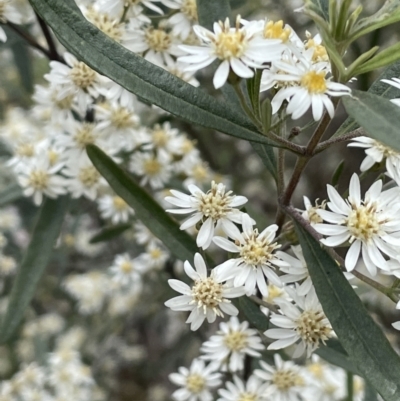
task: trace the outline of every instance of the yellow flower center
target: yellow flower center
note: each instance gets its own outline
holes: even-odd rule
[[[78,87],[84,90],[91,86],[95,82],[96,78],[96,72],[88,66],[82,62],[76,62],[72,68],[71,67],[70,75],[72,82]]]
[[[318,209],[322,209],[325,210],[326,208],[326,203],[325,199],[321,204],[318,204],[318,198],[315,203],[315,207],[312,207],[307,210],[308,220],[309,218],[310,223],[315,224],[321,223],[324,221],[323,220],[317,212]]]
[[[81,127],[78,129],[73,137],[74,140],[81,149],[85,149],[86,145],[94,143],[95,139],[95,137],[93,133],[94,125],[95,124],[89,123],[83,123]]]
[[[247,341],[248,337],[245,333],[236,331],[232,331],[225,335],[225,336],[223,340],[226,346],[232,351],[239,351],[243,349],[247,346]]]
[[[374,141],[374,145],[372,145],[378,149],[378,150],[382,152],[385,158],[396,156],[400,156],[398,155],[400,154],[391,148],[377,141]]]
[[[303,386],[304,382],[302,378],[298,374],[298,373],[290,369],[285,370],[277,370],[273,375],[271,380],[273,384],[275,384],[278,389],[283,392],[287,392],[289,390],[293,387],[299,386]]]
[[[201,375],[197,374],[190,374],[186,379],[186,387],[191,393],[196,394],[200,393],[205,388],[205,384],[206,384],[204,379]]]
[[[54,166],[59,159],[59,153],[53,150],[54,149],[49,149],[47,153],[49,161],[51,166]]]
[[[162,52],[166,51],[170,48],[172,40],[171,39],[171,35],[164,30],[159,28],[158,29],[151,27],[146,30],[145,35],[145,39],[150,49],[151,49],[157,52]]]
[[[125,210],[128,206],[126,202],[120,197],[118,196],[114,196],[112,201],[113,203],[113,205],[116,210],[121,211]]]
[[[131,262],[129,261],[123,261],[120,266],[120,271],[121,269],[122,273],[127,274],[131,273],[133,270],[133,266]]]
[[[313,363],[309,365],[308,364],[307,368],[314,376],[320,380],[322,380],[324,376],[323,365],[320,363]]]
[[[198,18],[197,11],[197,7],[196,0],[184,0],[182,5],[181,7],[181,11],[189,20],[193,22],[197,22]]]
[[[146,174],[152,176],[159,174],[162,168],[162,166],[157,159],[153,158],[152,158],[144,161],[144,166],[143,166],[145,173]]]
[[[241,393],[238,398],[237,401],[256,401],[260,398],[258,396],[252,393]]]
[[[264,297],[263,299],[267,302],[269,303],[273,303],[274,300],[279,297],[284,293],[284,290],[281,288],[272,284],[269,284],[268,287],[268,297]]]
[[[18,155],[24,157],[32,157],[34,154],[35,147],[31,144],[21,144],[16,148],[15,153]]]
[[[197,196],[200,202],[198,208],[199,211],[203,214],[205,218],[211,217],[213,220],[217,220],[226,216],[226,214],[232,209],[229,205],[232,199],[230,190],[226,194],[224,190],[219,190],[218,186],[213,181],[211,190],[206,194],[201,194]]]
[[[71,247],[75,245],[75,237],[71,234],[66,234],[64,237],[64,242],[67,247]]]
[[[90,22],[94,25],[100,30],[114,40],[120,42],[122,38],[123,34],[123,26],[118,19],[114,19],[109,15],[105,13],[98,13],[92,9],[90,13],[87,16]]]
[[[79,179],[84,186],[89,188],[96,185],[100,179],[100,175],[94,166],[89,166],[81,169],[79,175]]]
[[[185,139],[181,147],[181,151],[183,154],[187,154],[193,151],[195,145],[194,142],[186,138]]]
[[[47,172],[42,170],[33,170],[30,175],[29,178],[29,182],[30,186],[31,186],[37,190],[43,190],[47,188],[49,180],[49,176]]]
[[[220,33],[216,38],[214,42],[214,49],[215,53],[219,59],[224,60],[228,60],[232,58],[240,58],[244,53],[247,47],[247,41],[243,32],[237,29],[238,30],[232,31],[226,30]]]
[[[316,43],[314,39],[309,39],[305,44],[306,49],[308,49],[313,48],[314,52],[312,58],[313,62],[329,61],[329,57],[327,53],[326,48],[322,45]]]
[[[155,248],[151,250],[150,253],[151,258],[155,260],[159,259],[162,255],[162,253],[161,249],[157,248]]]
[[[253,234],[249,237],[245,238],[245,242],[241,244],[237,242],[237,245],[240,246],[240,255],[243,259],[246,264],[256,267],[260,265],[267,264],[273,257],[272,252],[281,246],[276,243],[270,243],[267,239],[263,238],[259,238],[258,230],[254,230]]]
[[[165,147],[168,142],[168,136],[166,132],[160,126],[152,131],[152,141],[155,146],[160,148]]]
[[[67,96],[61,99],[59,99],[55,93],[50,97],[58,109],[63,110],[67,110],[71,109],[74,97],[75,96],[69,95],[71,96]]]
[[[203,182],[208,176],[208,170],[205,165],[201,164],[198,164],[192,168],[192,175],[194,179],[198,182]]]
[[[319,72],[313,71],[307,72],[309,73],[304,74],[302,78],[301,79],[301,85],[307,89],[311,94],[321,94],[326,92],[327,88],[325,76],[327,74],[323,71]]]
[[[305,310],[299,317],[295,322],[296,324],[296,329],[295,329],[297,333],[305,343],[313,345],[318,346],[320,341],[324,342],[328,339],[332,332],[332,330],[323,312],[319,310],[315,311],[311,310]]]
[[[354,239],[358,239],[364,241],[370,241],[373,237],[379,233],[381,225],[385,223],[385,221],[380,221],[377,214],[377,206],[374,202],[366,205],[353,206],[353,209],[350,213],[346,221],[346,224],[352,236],[350,239],[350,242],[354,241]]]
[[[118,107],[120,108],[114,109],[111,111],[110,120],[113,125],[118,129],[134,128],[138,126],[138,119],[136,115],[132,112],[122,107]]]
[[[212,309],[218,315],[222,315],[220,311],[217,308],[220,303],[223,302],[222,294],[223,288],[222,284],[216,282],[212,277],[208,277],[207,279],[195,281],[192,291],[193,303],[197,304],[198,308],[203,308],[205,314],[208,308]]]
[[[287,27],[288,28],[283,28],[284,24],[282,20],[280,20],[276,22],[270,21],[265,24],[264,31],[264,37],[268,39],[281,39],[283,43],[288,41],[291,33],[291,29]]]

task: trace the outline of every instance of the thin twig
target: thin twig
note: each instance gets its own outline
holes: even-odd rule
[[[8,21],[6,26],[8,26],[27,42],[28,44],[42,53],[48,58],[51,59],[51,55],[50,51],[39,44],[36,40],[34,40],[36,39],[23,29],[22,30],[19,26]]]
[[[63,58],[60,56],[57,50],[56,44],[52,35],[49,28],[42,18],[35,12],[38,21],[45,38],[48,46],[49,55],[49,59],[61,62],[64,62]]]
[[[323,151],[329,147],[336,144],[349,141],[357,137],[364,136],[365,134],[364,128],[359,128],[347,134],[327,140],[320,143],[315,149],[314,154],[317,154]]]
[[[250,299],[255,303],[266,308],[275,313],[278,313],[278,308],[277,306],[270,303],[266,302],[259,298],[255,296],[250,296],[249,299]]]

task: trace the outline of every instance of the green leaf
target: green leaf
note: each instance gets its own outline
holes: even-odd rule
[[[65,196],[57,199],[53,199],[45,198],[39,212],[31,237],[31,241],[26,251],[13,284],[6,313],[1,325],[0,334],[0,342],[6,342],[11,338],[23,318],[25,310],[33,297],[38,283],[43,274],[52,254],[53,247],[59,235],[61,227],[69,202],[69,198]]]
[[[309,7],[320,16],[324,18],[327,21],[329,21],[329,0],[307,0],[305,5]]]
[[[2,192],[0,194],[0,207],[2,207],[19,199],[22,198],[23,195],[21,187],[17,184],[13,184]]]
[[[364,398],[363,401],[378,401],[378,398],[377,393],[373,388],[367,381],[365,384],[364,394]]]
[[[117,237],[127,230],[132,227],[132,225],[128,223],[124,224],[121,224],[108,227],[106,227],[90,239],[89,243],[93,244],[96,243],[106,241],[113,239]]]
[[[142,222],[156,237],[160,239],[173,255],[182,260],[192,260],[194,255],[198,250],[196,243],[192,237],[184,231],[180,230],[178,225],[150,195],[142,188],[123,170],[109,157],[97,147],[93,145],[87,145],[87,153],[96,168],[107,181],[116,194],[125,200],[135,211],[136,215]]]
[[[335,262],[316,240],[295,221],[295,226],[309,271],[311,277],[317,293],[318,298],[341,344],[349,356],[350,360],[363,377],[381,394],[385,401],[398,401],[400,397],[400,358],[391,347],[386,337],[370,316],[362,303]]]
[[[242,311],[249,323],[259,331],[264,332],[269,328],[269,320],[266,315],[262,313],[259,306],[252,301],[246,296],[243,296],[238,299],[237,306]]]
[[[25,43],[21,41],[17,41],[10,46],[13,55],[16,68],[20,77],[21,83],[22,85],[28,93],[33,93],[34,86],[33,85],[33,65],[31,55],[28,47]]]
[[[366,92],[353,90],[353,96],[347,96],[343,98],[343,103],[347,112],[371,137],[400,152],[400,137],[399,132],[400,108],[388,100],[373,94]]]
[[[341,161],[335,170],[332,176],[331,183],[332,186],[336,186],[343,172],[344,166],[344,160],[341,160]]]
[[[383,79],[389,79],[400,76],[400,60],[385,69],[382,73],[371,86],[368,91],[368,92],[379,96],[383,98],[390,99],[400,97],[400,89],[399,89],[380,81]],[[336,137],[344,135],[358,128],[359,126],[355,120],[350,117],[348,117],[338,130],[332,137]]]
[[[241,113],[235,112],[227,103],[218,101],[200,89],[190,85],[161,68],[149,63],[143,58],[129,51],[111,39],[86,20],[77,8],[70,6],[62,0],[29,0],[36,11],[51,28],[65,47],[92,68],[111,79],[149,103],[154,104],[181,118],[202,126],[213,129],[238,138],[262,143],[273,144],[269,140],[260,134],[248,118]]]
[[[359,371],[355,368],[354,364],[350,361],[349,357],[345,351],[343,350],[338,341],[329,340],[326,346],[321,346],[314,352],[327,362],[334,365],[338,366],[347,371],[355,374],[360,375]],[[339,344],[339,347],[336,345]]]
[[[210,0],[196,0],[198,14],[198,18],[200,25],[212,31],[213,24],[214,22],[223,21],[230,16],[230,5],[228,0],[208,1]]]
[[[277,173],[276,158],[272,147],[265,145],[252,142],[252,146],[261,159],[263,163],[267,169],[272,175],[275,181],[277,181]]]
[[[385,49],[364,63],[358,68],[355,68],[354,75],[358,75],[375,70],[393,63],[400,59],[400,43],[397,43]]]
[[[383,6],[373,15],[359,20],[355,25],[353,30],[351,34],[351,42],[362,36],[372,31],[375,31],[383,27],[394,23],[400,21],[400,0],[387,0]]]

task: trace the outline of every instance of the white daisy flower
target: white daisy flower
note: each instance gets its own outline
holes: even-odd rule
[[[178,373],[173,373],[168,376],[171,382],[181,387],[172,394],[173,399],[177,401],[212,401],[213,397],[211,391],[214,388],[220,385],[221,381],[221,374],[214,371],[215,370],[211,365],[206,366],[203,360],[194,359],[191,364],[190,368],[182,367],[178,369]]]
[[[134,152],[130,158],[129,171],[141,177],[140,185],[145,186],[143,185],[149,184],[152,189],[158,189],[163,188],[170,179],[172,174],[172,168],[169,162],[169,158],[162,153],[155,155],[151,152]]]
[[[353,139],[348,145],[350,147],[359,147],[365,149],[366,156],[362,162],[360,169],[362,172],[366,171],[372,167],[376,163],[380,163],[386,158],[386,169],[388,173],[391,178],[395,177],[396,175],[400,173],[400,153],[389,147],[371,138],[365,136],[361,136]]]
[[[20,24],[27,23],[32,18],[33,14],[32,10],[28,2],[24,1],[4,0],[0,0],[0,20],[2,24],[6,24],[8,20],[9,21],[15,24]],[[6,34],[2,27],[0,27],[0,42],[6,42],[7,38]]]
[[[280,247],[279,243],[273,242],[278,226],[272,225],[266,228],[260,233],[253,226],[254,222],[247,213],[242,216],[242,233],[236,228],[227,234],[236,241],[234,242],[222,237],[214,237],[213,242],[220,247],[225,250],[232,253],[239,253],[239,257],[228,260],[215,268],[217,276],[224,280],[233,279],[233,284],[235,287],[244,285],[246,290],[246,295],[252,295],[257,287],[263,296],[267,296],[268,292],[266,278],[274,284],[279,286],[282,284],[280,279],[274,271],[273,267],[287,266],[287,263],[282,260],[274,251]]]
[[[243,370],[244,366],[244,360],[246,355],[258,358],[261,356],[259,351],[265,348],[257,331],[249,328],[249,323],[245,321],[240,323],[237,317],[231,317],[229,322],[221,322],[219,326],[219,331],[208,340],[202,344],[200,351],[203,355],[199,358],[209,361],[215,365],[218,370],[234,372]]]
[[[225,388],[217,390],[220,397],[216,401],[262,401],[267,400],[266,395],[265,395],[269,385],[268,383],[262,383],[260,379],[253,375],[249,377],[247,381],[243,382],[240,378],[235,375],[233,377],[233,382],[225,382]]]
[[[268,387],[264,394],[269,400],[284,401],[298,401],[302,398],[302,394],[305,388],[305,379],[300,367],[291,361],[282,361],[282,358],[278,354],[274,354],[274,358],[275,366],[271,366],[261,360],[260,365],[262,369],[256,369],[254,372],[255,376],[267,382]]]
[[[268,337],[276,340],[268,346],[268,350],[275,350],[288,347],[300,341],[294,351],[293,358],[299,357],[306,352],[308,358],[319,346],[320,342],[325,343],[333,334],[331,326],[323,311],[320,303],[313,288],[309,291],[307,295],[299,296],[297,286],[296,290],[287,287],[287,291],[295,303],[295,305],[285,300],[276,301],[280,309],[280,314],[271,313],[270,322],[279,328],[269,329],[263,333]]]
[[[83,154],[77,163],[76,161],[67,164],[65,168],[61,171],[67,178],[67,183],[68,189],[73,198],[79,198],[80,196],[84,196],[93,201],[97,197],[98,191],[101,187],[106,187],[107,183],[94,166],[86,154]]]
[[[400,89],[400,79],[398,78],[392,78],[390,79],[385,79],[381,80],[381,81],[390,85],[398,89]],[[391,102],[398,106],[400,106],[400,98],[395,98],[397,99],[391,99]]]
[[[123,287],[130,286],[140,286],[141,282],[141,276],[146,270],[144,265],[139,258],[131,259],[128,253],[123,253],[125,254],[116,255],[112,265],[109,269],[113,281],[119,285]]]
[[[400,246],[400,238],[397,234],[400,230],[400,222],[399,211],[400,205],[397,201],[398,193],[397,189],[382,191],[382,180],[375,182],[365,194],[364,200],[361,199],[360,188],[360,182],[357,174],[353,174],[350,182],[349,195],[345,202],[333,186],[327,184],[328,195],[330,200],[327,204],[331,211],[318,209],[317,213],[326,221],[333,224],[315,224],[314,228],[320,233],[329,237],[320,241],[325,245],[331,247],[339,246],[347,241],[351,244],[345,259],[345,266],[348,271],[352,271],[355,267],[361,252],[364,263],[371,275],[376,275],[377,267],[384,270],[390,270],[382,253],[395,259],[399,258],[396,247]]]
[[[128,221],[130,216],[134,215],[134,210],[120,197],[116,195],[105,195],[98,199],[98,205],[101,216],[104,219],[111,219],[112,224],[125,223]]]
[[[176,291],[182,294],[184,294],[166,301],[165,305],[175,311],[191,311],[186,323],[191,323],[191,330],[195,331],[201,326],[205,319],[210,323],[214,322],[217,316],[223,317],[223,313],[233,316],[237,316],[238,311],[228,298],[236,298],[244,295],[244,287],[233,287],[228,283],[223,284],[223,281],[215,277],[214,270],[211,271],[211,275],[207,277],[207,269],[203,257],[197,252],[194,258],[195,271],[187,260],[184,264],[184,269],[186,273],[194,282],[192,287],[181,281],[173,279],[168,280],[169,285]]]
[[[33,203],[38,206],[42,203],[43,197],[45,195],[51,198],[57,198],[58,196],[67,192],[66,187],[66,182],[65,178],[57,174],[63,166],[63,164],[57,164],[52,166],[46,154],[39,154],[39,155],[19,169],[17,176],[18,182],[23,189],[24,196],[33,196]]]
[[[216,59],[221,60],[221,63],[217,69],[213,79],[214,87],[217,89],[224,85],[228,77],[230,69],[238,76],[244,78],[250,78],[254,76],[254,68],[262,68],[263,63],[279,60],[282,52],[285,48],[280,39],[264,39],[259,33],[259,25],[255,24],[248,24],[241,27],[241,20],[239,15],[236,19],[235,27],[230,28],[230,23],[228,17],[224,22],[220,21],[214,24],[212,32],[196,24],[193,28],[196,35],[202,42],[203,46],[189,46],[183,45],[179,47],[190,55],[181,57],[177,60],[191,65],[186,68],[187,71],[196,71],[209,65]]]
[[[180,40],[167,29],[160,25],[157,28],[151,25],[132,30],[131,39],[125,43],[126,47],[133,52],[142,54],[144,58],[152,63],[162,67],[166,64],[166,57],[175,56],[179,56],[183,54],[183,51],[179,48]]]
[[[191,32],[193,24],[198,23],[197,7],[196,0],[161,0],[161,2],[170,8],[178,11],[168,18],[169,23],[172,27],[172,33],[180,38],[185,41]]]
[[[312,226],[318,223],[323,223],[323,219],[321,217],[317,212],[318,209],[322,209],[325,210],[326,206],[326,200],[322,201],[322,203],[318,204],[318,198],[315,202],[315,206],[313,206],[309,198],[305,196],[303,196],[304,205],[306,210],[302,211],[302,217],[309,222]]]
[[[332,119],[334,115],[334,106],[329,96],[339,97],[352,94],[350,88],[342,84],[333,82],[325,77],[329,72],[326,68],[325,63],[314,64],[303,57],[296,64],[279,61],[274,63],[275,67],[280,71],[272,78],[276,81],[281,82],[290,83],[291,85],[284,87],[277,92],[271,102],[273,114],[277,113],[285,100],[289,102],[286,110],[287,114],[291,115],[293,120],[297,119],[304,115],[310,107],[312,107],[313,117],[316,121],[320,120],[323,115],[324,107]]]
[[[276,255],[284,261],[288,263],[288,266],[281,266],[280,268],[281,272],[286,273],[280,276],[280,280],[285,284],[290,283],[297,283],[301,282],[298,287],[297,290],[298,295],[303,296],[307,294],[311,289],[313,285],[307,266],[306,262],[304,258],[302,250],[300,245],[296,246],[291,247],[293,254],[294,252],[295,257],[291,256],[286,253],[278,251]]]
[[[145,252],[140,255],[139,257],[141,261],[146,267],[146,269],[150,270],[154,270],[154,269],[158,270],[164,267],[165,264],[169,258],[170,254],[161,244],[159,240],[155,240],[157,241],[152,241],[147,244]]]
[[[232,195],[232,191],[226,191],[225,185],[221,183],[217,184],[212,181],[210,190],[206,193],[196,186],[192,184],[187,186],[191,196],[175,190],[170,190],[173,196],[169,196],[165,198],[166,201],[176,206],[180,207],[180,209],[168,209],[167,213],[184,214],[193,213],[190,217],[181,224],[180,229],[185,230],[196,225],[201,221],[201,227],[198,233],[196,242],[199,247],[206,249],[210,246],[217,225],[228,235],[237,231],[235,223],[241,224],[243,213],[235,207],[244,205],[247,201],[247,197]]]
[[[99,91],[98,88],[104,79],[96,72],[82,62],[77,60],[71,53],[65,53],[63,57],[65,58],[66,64],[56,61],[51,61],[50,64],[51,69],[50,73],[44,75],[45,79],[50,82],[53,86],[59,87],[57,101],[60,101],[73,95],[77,102],[79,110],[87,108],[92,102],[92,97],[96,99],[99,95]]]

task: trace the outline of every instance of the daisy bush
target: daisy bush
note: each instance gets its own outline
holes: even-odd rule
[[[400,49],[397,30],[400,19],[400,2],[355,0],[241,1],[169,0],[0,0],[0,221],[0,401],[126,401],[381,401],[400,401],[400,134]]]

